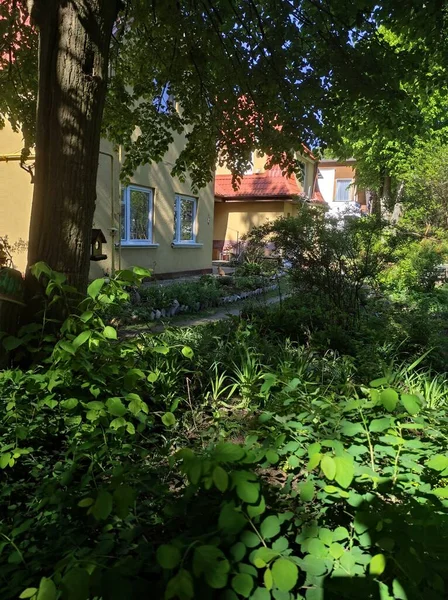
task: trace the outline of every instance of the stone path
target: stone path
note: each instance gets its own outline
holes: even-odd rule
[[[162,333],[167,327],[186,327],[203,325],[229,318],[231,316],[238,316],[242,309],[241,303],[238,307],[230,308],[223,308],[219,310],[212,315],[203,315],[193,316],[172,322],[158,323],[151,322],[151,327],[142,326],[131,330],[123,329],[118,332],[121,338],[133,337],[142,333]],[[260,304],[266,305],[278,303],[280,300],[278,296],[269,298],[265,301],[260,302]],[[289,296],[289,294],[282,295],[282,300]]]

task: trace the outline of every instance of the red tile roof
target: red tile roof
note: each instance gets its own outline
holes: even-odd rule
[[[283,176],[280,168],[274,168],[261,173],[245,175],[242,179],[237,190],[234,189],[232,183],[232,175],[216,175],[215,180],[215,196],[226,200],[247,199],[257,200],[258,199],[289,199],[303,194],[302,188],[294,175],[290,176]],[[323,203],[323,198],[318,189],[313,195],[312,201]]]
[[[283,176],[279,168],[275,168],[258,174],[245,175],[242,179],[237,190],[234,190],[232,183],[232,175],[217,175],[215,178],[215,196],[228,199],[243,198],[290,198],[301,193],[301,189],[294,174],[291,177]]]

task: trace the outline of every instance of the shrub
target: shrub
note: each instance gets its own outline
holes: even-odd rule
[[[264,245],[269,240],[287,261],[291,263],[290,276],[297,289],[307,292],[316,292],[338,309],[348,315],[357,316],[363,299],[363,289],[367,284],[374,285],[382,265],[382,255],[374,249],[380,238],[382,227],[376,218],[343,218],[329,217],[319,208],[301,205],[298,217],[280,218],[273,222],[254,229],[249,236],[249,243],[257,246]]]

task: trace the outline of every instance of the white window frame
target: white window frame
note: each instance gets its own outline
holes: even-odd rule
[[[121,238],[121,246],[153,246],[153,228],[154,206],[154,189],[131,184],[124,189],[122,202],[125,206],[125,222],[124,226],[125,234],[125,238]],[[148,239],[130,239],[131,220],[130,199],[131,195],[131,191],[143,192],[149,195],[148,231]],[[121,235],[121,225],[120,227],[120,237]]]
[[[179,246],[187,245],[198,246],[196,241],[197,235],[197,210],[198,198],[181,194],[175,194],[174,233],[173,245]],[[192,240],[181,240],[181,220],[180,216],[181,212],[180,208],[182,200],[193,202],[192,234]],[[176,213],[178,217],[176,223]]]
[[[352,200],[351,196],[352,196],[350,187],[353,183],[353,179],[347,178],[339,178],[335,180],[335,189],[334,202],[349,202]],[[348,198],[346,199],[340,200],[337,198],[338,186],[338,182],[348,182],[348,185],[346,186],[348,193]]]

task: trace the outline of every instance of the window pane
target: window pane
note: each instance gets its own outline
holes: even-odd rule
[[[150,202],[150,193],[131,189],[130,192],[130,239],[135,240],[149,240],[149,235]]]
[[[189,241],[193,240],[194,236],[193,226],[194,224],[194,200],[192,200],[181,198],[180,201],[180,241]]]
[[[345,179],[343,180],[336,180],[336,194],[335,201],[350,201],[350,191],[351,179]]]

